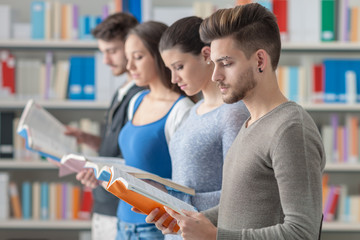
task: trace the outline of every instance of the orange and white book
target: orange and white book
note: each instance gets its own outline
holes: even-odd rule
[[[194,207],[168,194],[146,182],[139,179],[123,171],[120,168],[110,167],[111,177],[106,189],[114,195],[146,214],[149,214],[153,209],[159,208],[161,215],[166,212],[164,206],[170,208],[178,213],[183,215],[182,210],[195,211],[197,210]],[[168,217],[163,224],[164,226],[168,226],[174,218]],[[174,232],[178,232],[180,226],[176,225],[174,228]]]
[[[90,168],[94,170],[95,176],[98,179],[102,181],[108,182],[110,178],[111,173],[110,172],[110,167],[118,168],[123,171],[137,178],[142,179],[146,179],[154,181],[174,189],[191,195],[195,195],[195,190],[191,188],[178,184],[169,179],[163,178],[155,174],[130,166],[126,165],[124,159],[111,157],[92,157],[79,154],[68,154],[63,156],[61,160],[60,159],[59,176],[62,177],[82,170],[85,168]]]

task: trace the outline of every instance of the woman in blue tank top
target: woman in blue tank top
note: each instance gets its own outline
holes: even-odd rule
[[[224,104],[221,93],[216,83],[211,80],[214,66],[210,58],[210,46],[201,41],[199,33],[199,27],[203,20],[196,16],[179,19],[167,29],[162,36],[159,47],[163,60],[172,72],[172,82],[178,85],[189,96],[202,92],[203,98],[192,107],[187,118],[171,139],[169,149],[172,161],[172,181],[195,189],[196,194],[192,196],[178,191],[168,190],[168,193],[194,206],[200,211],[208,209],[217,205],[220,199],[222,182],[222,169],[226,154],[244,122],[249,117],[249,113],[242,101],[232,104]],[[150,223],[155,222],[153,216],[157,216],[156,226],[165,234],[172,233],[175,221],[166,228],[162,224],[168,215],[159,216],[156,209],[145,219]],[[167,234],[164,240],[179,240],[183,238],[179,235],[173,235]]]
[[[127,165],[135,167],[158,175],[165,178],[171,178],[171,162],[168,147],[168,142],[172,134],[186,116],[188,111],[193,104],[188,98],[183,96],[179,87],[172,84],[170,70],[166,68],[159,53],[158,46],[162,33],[167,29],[166,25],[156,22],[146,22],[139,25],[130,31],[125,43],[125,54],[128,61],[127,66],[130,75],[137,85],[143,87],[147,85],[149,89],[141,92],[133,98],[133,106],[131,102],[128,111],[133,113],[126,125],[122,128],[118,139],[120,147]],[[152,224],[145,223],[145,215],[131,211],[132,206],[120,200],[117,215],[119,221],[117,239],[163,239],[163,234]]]

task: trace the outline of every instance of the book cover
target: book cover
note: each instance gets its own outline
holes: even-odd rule
[[[45,2],[43,1],[33,1],[31,4],[31,19],[32,39],[45,39]]]
[[[84,71],[85,69],[84,64],[83,57],[77,56],[71,56],[70,59],[70,71],[69,75],[68,94],[68,99],[73,100],[78,100],[83,99],[83,95],[84,75]]]
[[[95,59],[93,56],[85,57],[83,59],[83,69],[82,69],[84,81],[83,79],[83,99],[88,100],[95,100],[95,74]]]
[[[0,4],[0,30],[1,28],[0,35],[0,39],[10,39],[11,37],[11,6],[9,5]]]
[[[335,217],[336,211],[338,207],[338,203],[340,192],[340,187],[338,186],[334,186],[334,195],[331,202],[330,201],[329,211],[326,219],[323,220],[328,221],[334,221],[335,219]]]
[[[40,200],[40,219],[45,220],[49,219],[49,184],[46,182],[42,182],[40,186],[41,197]]]
[[[273,0],[273,12],[277,19],[277,21],[279,28],[280,33],[282,41],[287,41],[289,36],[288,35],[288,1],[286,0]]]
[[[172,209],[180,214],[182,214],[181,210],[196,211],[194,207],[166,193],[147,183],[125,172],[118,168],[110,167],[111,177],[106,188],[110,192],[122,200],[133,206],[144,213],[148,214],[157,207],[160,211],[159,216],[165,213],[164,206],[168,207]],[[170,217],[164,221],[164,226],[168,226],[173,219]],[[174,232],[177,232],[179,230],[179,226],[176,225],[174,228]]]
[[[0,220],[7,220],[9,217],[9,194],[8,190],[9,182],[9,173],[5,172],[0,172]]]
[[[80,210],[78,214],[79,218],[80,219],[85,220],[89,220],[91,216],[91,212],[93,203],[92,189],[87,187],[84,187],[82,193],[81,201],[80,206]]]
[[[330,122],[331,120],[331,124],[333,131],[333,151],[332,149],[333,156],[330,158],[328,159],[332,162],[335,163],[339,162],[339,156],[338,137],[339,139],[338,132],[339,122],[339,118],[337,114],[332,114],[331,117]]]
[[[185,186],[178,184],[170,180],[134,167],[125,165],[124,159],[111,157],[93,157],[77,154],[68,154],[64,155],[60,161],[61,164],[59,168],[59,176],[62,177],[72,173],[78,172],[85,168],[90,168],[94,170],[95,175],[97,179],[108,182],[111,176],[110,167],[118,168],[127,173],[137,178],[142,179],[146,179],[154,181],[164,185],[168,187],[191,195],[195,195],[194,189],[189,188]]]
[[[38,181],[32,183],[32,217],[34,220],[38,220],[40,219],[41,203],[41,193],[40,182],[36,182]]]
[[[49,157],[57,161],[59,161],[64,154],[77,152],[77,143],[75,137],[65,135],[66,127],[58,120],[46,110],[32,100],[29,100],[26,105],[21,116],[17,130],[18,134],[26,140],[26,148],[36,152],[45,157]]]
[[[53,17],[53,3],[48,1],[45,1],[44,6],[45,11],[44,12],[44,35],[46,40],[48,40],[52,39],[53,33],[53,24],[52,22],[54,18]]]
[[[21,219],[22,217],[22,211],[21,206],[20,197],[19,193],[18,188],[15,182],[10,182],[9,187],[10,202],[11,206],[12,217],[16,219]]]
[[[13,130],[13,122],[15,117],[15,113],[13,112],[0,112],[0,159],[3,158],[13,158],[14,154],[14,149]]]
[[[0,77],[2,83],[0,86],[1,87],[6,90],[9,95],[14,95],[15,93],[15,62],[16,64],[15,57],[8,51],[4,50],[0,51],[1,70],[0,73],[2,74]]]
[[[32,203],[31,201],[32,197],[31,192],[32,194],[31,183],[27,181],[26,181],[22,183],[22,192],[21,196],[22,202],[21,200],[22,206],[23,219],[31,219],[32,215]]]
[[[297,102],[299,102],[299,68],[296,66],[289,66],[288,69],[288,78],[287,76],[288,82],[289,100]]]
[[[321,40],[325,42],[329,41],[333,41],[336,40],[335,37],[335,0],[321,0]]]

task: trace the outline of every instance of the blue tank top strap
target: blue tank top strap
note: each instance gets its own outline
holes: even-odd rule
[[[136,100],[134,106],[134,114],[145,96],[151,91],[149,90],[144,90],[139,96]]]

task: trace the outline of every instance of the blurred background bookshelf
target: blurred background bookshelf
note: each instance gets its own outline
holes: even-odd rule
[[[90,37],[89,31],[108,14],[119,9],[120,0],[85,1],[81,0],[42,1],[24,0],[19,1],[0,0],[0,28],[7,30],[0,33],[0,58],[2,66],[9,70],[5,78],[3,69],[0,91],[0,112],[12,120],[0,129],[0,134],[11,126],[13,132],[17,128],[13,120],[18,118],[27,100],[32,97],[64,123],[68,124],[86,119],[85,122],[92,121],[99,130],[113,91],[125,79],[112,77],[110,69],[102,63],[102,55],[97,50],[96,41]],[[302,105],[314,119],[323,134],[326,125],[331,138],[324,136],[324,144],[328,146],[328,162],[325,169],[329,185],[347,185],[350,196],[360,194],[360,167],[359,150],[347,148],[352,141],[345,132],[358,136],[358,127],[349,129],[347,119],[351,117],[357,121],[360,116],[360,0],[263,0],[258,2],[271,9],[277,15],[282,36],[282,53],[278,71],[279,83],[285,95]],[[43,232],[47,239],[89,239],[90,220],[15,220],[10,213],[11,219],[0,220],[0,239],[29,238],[29,232],[33,238],[44,238]],[[253,1],[247,0],[200,0],[196,1],[190,0],[174,1],[170,0],[131,0],[132,4],[142,10],[134,13],[142,21],[153,19],[170,24],[178,18],[193,15],[205,17],[218,8],[224,8]],[[23,182],[67,182],[76,184],[73,176],[58,179],[57,168],[45,161],[34,156],[25,156],[23,151],[16,154],[13,141],[12,157],[0,157],[0,172],[7,174],[10,182],[15,180],[19,189]],[[44,37],[32,36],[32,6],[36,3],[52,6],[66,6],[69,11],[78,14],[77,33],[67,29],[68,34],[62,36],[59,31],[60,25],[50,28],[43,25]],[[322,239],[328,240],[339,239],[347,239],[352,240],[360,238],[360,221],[340,221],[336,212],[333,220],[324,222]],[[71,66],[89,59],[91,67],[85,67],[87,71],[92,70],[90,96],[75,96],[68,93],[71,82],[71,71],[78,71]],[[343,146],[341,158],[335,161],[333,152],[339,150],[331,147],[335,140],[339,146]],[[338,117],[337,127],[330,128],[333,115]],[[350,162],[345,156],[349,156],[352,151],[355,155]],[[14,85],[4,86],[4,79]],[[81,22],[88,22],[88,28],[83,27]],[[0,149],[8,143],[0,142]],[[52,23],[59,22],[54,18],[50,18]],[[341,138],[337,137],[339,126]],[[16,86],[21,83],[27,87]],[[68,28],[75,25],[67,24]],[[62,74],[56,74],[61,69]]]

